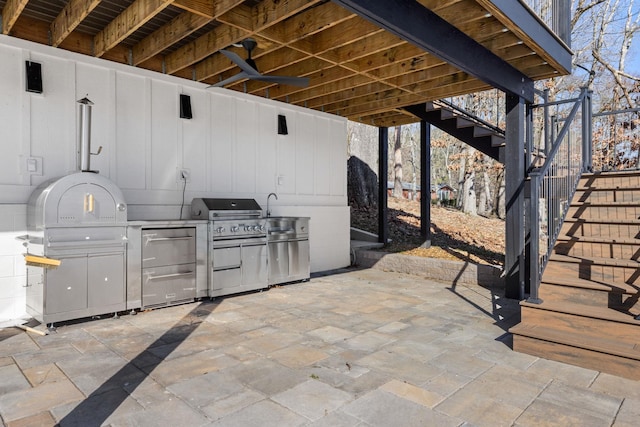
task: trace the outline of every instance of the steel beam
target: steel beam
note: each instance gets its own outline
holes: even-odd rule
[[[415,0],[396,0],[392,2],[385,0],[332,0],[336,3],[348,9],[378,26],[453,65],[465,72],[494,87],[533,102],[533,83],[531,79],[471,38],[425,7]]]
[[[506,207],[505,236],[505,297],[520,300],[524,299],[525,283],[524,270],[525,240],[525,217],[524,204],[525,164],[525,123],[526,115],[524,98],[506,94],[506,109],[505,186]]]
[[[421,190],[420,203],[420,217],[421,237],[423,242],[421,246],[428,248],[431,246],[430,224],[431,220],[430,212],[431,200],[431,150],[430,143],[431,141],[430,126],[425,120],[421,120],[420,125],[420,163],[421,167],[420,186]]]
[[[387,219],[388,215],[387,200],[388,153],[388,127],[379,127],[379,145],[378,149],[379,157],[378,182],[379,180],[378,191],[378,242],[386,244],[388,239],[388,223]]]

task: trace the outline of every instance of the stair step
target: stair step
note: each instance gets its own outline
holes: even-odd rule
[[[640,238],[626,238],[620,237],[614,238],[596,237],[580,236],[576,236],[560,235],[556,241],[563,242],[571,242],[594,243],[600,243],[611,244],[611,243],[623,245],[636,245],[640,244]]]
[[[640,188],[612,188],[607,187],[603,188],[577,188],[574,200],[581,202],[603,203],[612,202],[640,203]]]
[[[527,325],[535,325],[554,328],[569,333],[573,333],[580,337],[601,338],[613,339],[625,344],[635,344],[640,342],[640,321],[633,319],[638,310],[623,311],[613,308],[593,306],[562,301],[545,301],[540,304],[533,304],[522,300],[521,305],[521,323]]]
[[[525,325],[521,323],[508,330],[513,334],[513,350],[535,356],[571,364],[635,380],[640,380],[640,351],[635,344],[621,345],[617,340],[605,339],[593,339],[566,333],[552,328],[534,325]]]
[[[492,134],[491,137],[491,143],[493,147],[499,147],[504,145],[505,143],[505,139],[503,136],[495,134]]]
[[[600,237],[568,236],[563,235],[558,238],[555,246],[553,252],[557,254],[578,257],[606,257],[619,259],[636,260],[640,257],[640,239],[632,238],[606,238]]]
[[[616,239],[621,238],[634,238],[640,235],[640,220],[628,219],[624,220],[620,219],[592,219],[575,218],[567,217],[564,222],[561,229],[561,234],[571,236],[592,237]]]
[[[569,286],[608,292],[631,294],[636,294],[640,292],[640,287],[618,282],[599,282],[573,277],[553,276],[555,277],[543,277],[542,282],[544,283]]]
[[[425,103],[425,111],[429,112],[432,111],[440,110],[441,108],[440,106],[436,104],[432,101],[429,101]]]
[[[640,264],[639,261],[618,259],[603,257],[578,257],[556,254],[551,254],[550,261],[562,262],[572,264],[581,264],[618,267],[625,268],[639,268]]]
[[[441,119],[450,119],[455,118],[457,117],[455,113],[453,111],[446,108],[441,108],[440,111]]]
[[[587,220],[591,219],[606,220],[607,222],[611,220],[631,220],[640,218],[640,204],[636,203],[620,202],[599,203],[577,202],[570,205],[567,213],[567,217],[572,218],[578,218]]]
[[[545,302],[558,302],[579,304],[597,307],[602,307],[620,309],[632,309],[636,303],[638,298],[638,287],[619,282],[599,282],[560,275],[545,272],[539,290],[539,296]]]
[[[585,181],[592,182],[596,180],[605,180],[625,178],[634,178],[639,177],[638,173],[640,170],[624,170],[622,171],[614,171],[598,172],[586,173],[582,174],[581,181]]]
[[[553,264],[560,264],[563,270],[563,274],[571,274],[572,276],[587,280],[610,283],[613,282],[621,282],[633,285],[636,284],[640,285],[640,265],[637,261],[629,260],[620,260],[608,258],[590,257],[580,257],[580,258],[556,254],[552,254],[547,265],[547,269],[551,269],[549,273],[545,272],[545,274],[549,274],[555,269],[560,267]]]
[[[481,137],[493,135],[497,134],[492,130],[492,129],[484,127],[477,126],[475,127],[474,128],[474,132],[473,136],[476,137]]]
[[[456,117],[456,126],[459,128],[473,127],[477,124],[473,121],[462,117]]]

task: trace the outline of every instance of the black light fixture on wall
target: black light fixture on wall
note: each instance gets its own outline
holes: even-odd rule
[[[180,118],[188,119],[192,119],[192,110],[191,106],[190,97],[189,95],[181,94],[180,95]]]
[[[26,91],[36,93],[42,93],[43,91],[41,64],[35,62],[29,61],[25,61],[26,67]]]
[[[288,133],[286,118],[286,116],[282,115],[278,115],[278,134],[281,135],[287,135]]]

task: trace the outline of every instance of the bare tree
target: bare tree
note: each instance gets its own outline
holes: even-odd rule
[[[393,168],[394,172],[394,186],[392,196],[398,198],[403,198],[402,183],[403,179],[402,156],[402,137],[401,139],[402,126],[397,126],[395,132],[394,155],[394,164]]]

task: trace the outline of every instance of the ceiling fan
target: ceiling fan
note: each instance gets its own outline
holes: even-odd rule
[[[248,56],[246,60],[242,58],[234,52],[226,50],[219,51],[237,65],[242,71],[235,75],[212,85],[208,87],[221,87],[241,79],[255,80],[272,83],[291,85],[303,87],[308,86],[309,82],[309,78],[303,77],[264,75],[258,71],[255,62],[251,57],[252,50],[258,45],[254,38],[247,38],[240,43],[247,51]]]

